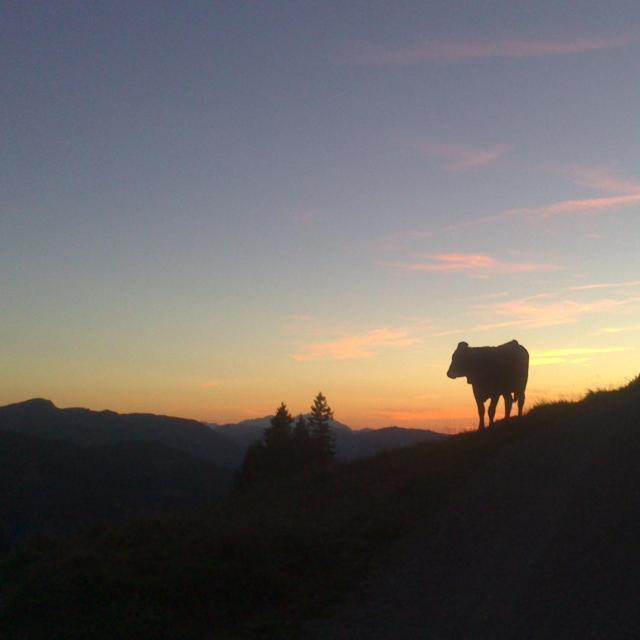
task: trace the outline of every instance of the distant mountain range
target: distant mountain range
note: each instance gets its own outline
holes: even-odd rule
[[[120,414],[110,411],[93,411],[81,408],[61,409],[45,398],[0,407],[0,517],[4,533],[12,542],[38,532],[69,533],[83,526],[102,521],[121,521],[136,515],[187,508],[207,504],[228,492],[248,446],[261,438],[270,421],[270,417],[223,425],[209,425],[193,420],[149,414]],[[356,431],[334,420],[338,458],[349,459],[372,455],[382,450],[447,437],[436,432],[394,427]]]
[[[405,428],[394,426],[377,429],[368,428],[355,430],[340,422],[332,420],[331,425],[336,435],[337,457],[344,460],[370,456],[386,449],[391,449],[427,441],[438,441],[449,436],[429,430]],[[213,424],[209,425],[214,431],[233,442],[240,448],[244,450],[251,444],[261,438],[265,428],[269,427],[271,416],[261,418],[245,420],[238,423],[221,425]]]

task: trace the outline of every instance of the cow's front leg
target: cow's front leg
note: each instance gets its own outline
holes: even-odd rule
[[[505,406],[505,419],[509,419],[510,417],[512,406],[513,400],[512,402],[512,397],[510,393],[508,393],[503,395]]]
[[[498,401],[500,396],[493,396],[491,398],[488,410],[489,422],[489,427],[492,427],[494,423],[494,418]]]
[[[484,402],[478,399],[476,399],[477,406],[479,418],[479,430],[483,430],[484,428],[484,417],[485,411]]]

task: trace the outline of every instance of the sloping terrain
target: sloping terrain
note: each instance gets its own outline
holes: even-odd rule
[[[527,437],[515,441],[471,475],[461,488],[451,494],[447,506],[432,520],[424,523],[387,554],[331,620],[309,627],[308,637],[380,640],[464,638],[485,639],[548,638],[631,638],[640,635],[640,434],[640,385],[637,381],[622,391],[593,393],[580,403],[541,407],[521,421],[500,425],[497,429],[528,429]]]
[[[0,635],[9,638],[175,639],[304,638],[322,639],[471,638],[634,638],[640,635],[637,604],[640,558],[640,470],[640,378],[619,391],[590,393],[582,402],[539,406],[521,419],[499,424],[485,433],[469,433],[322,469],[232,495],[225,504],[188,515],[96,530],[68,541],[37,540],[0,558]]]

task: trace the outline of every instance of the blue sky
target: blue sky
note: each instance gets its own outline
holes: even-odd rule
[[[468,390],[443,377],[457,340],[492,345],[516,337],[540,357],[529,390],[538,399],[577,394],[594,385],[616,384],[637,373],[639,288],[640,136],[640,8],[635,2],[249,3],[228,2],[36,3],[5,5],[2,17],[2,198],[0,202],[0,335],[6,347],[0,361],[0,403],[41,394],[61,404],[176,413],[222,422],[267,413],[283,400],[301,412],[321,388],[342,420],[361,426],[395,421],[422,427],[444,420],[459,426],[473,413]]]

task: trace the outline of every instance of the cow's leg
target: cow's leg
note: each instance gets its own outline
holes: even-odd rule
[[[512,406],[512,398],[510,393],[507,393],[503,395],[505,406],[505,419],[509,419],[510,417]]]
[[[479,430],[483,430],[484,428],[484,417],[485,411],[484,402],[478,399],[476,399],[477,406],[479,418]]]
[[[492,427],[494,423],[494,418],[498,401],[500,396],[492,396],[490,402],[488,409],[489,423],[489,427]]]
[[[521,417],[525,400],[525,395],[524,390],[518,394],[517,402],[518,410],[518,417]]]

